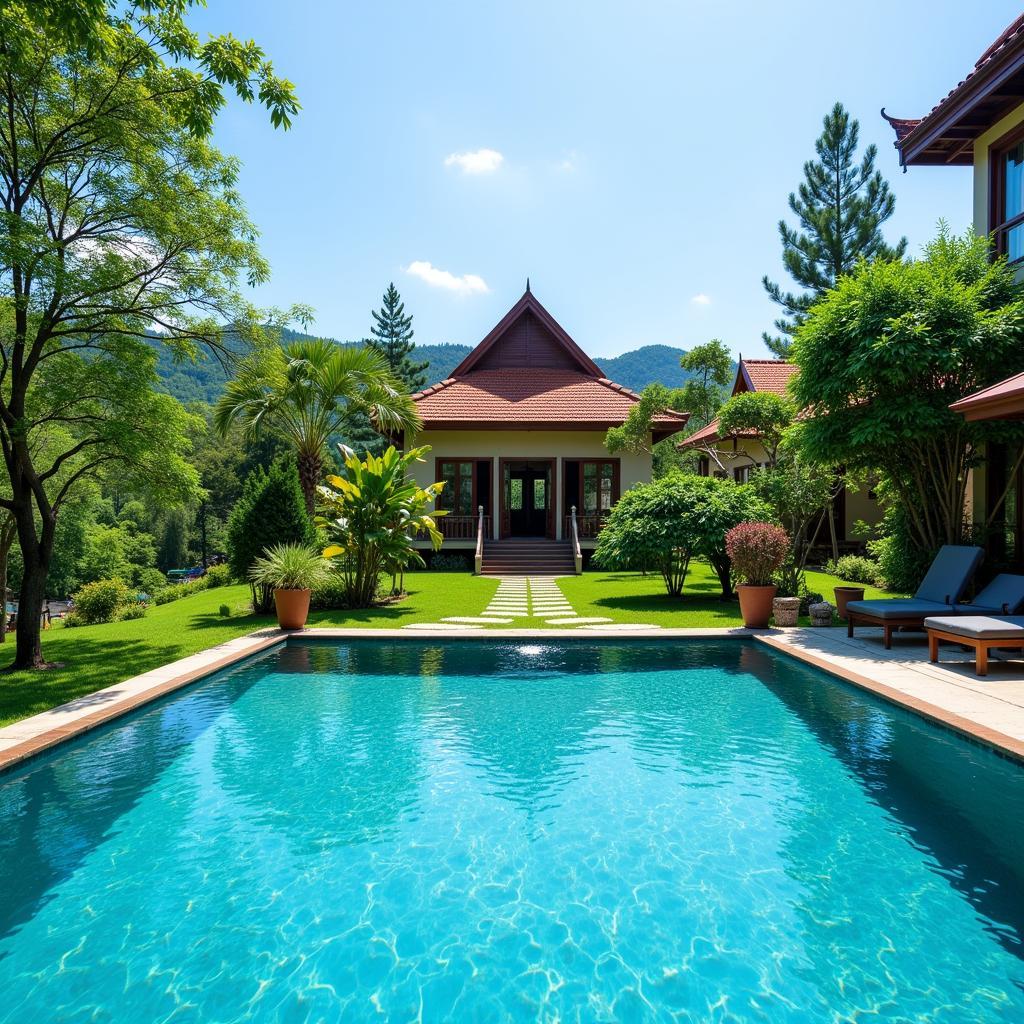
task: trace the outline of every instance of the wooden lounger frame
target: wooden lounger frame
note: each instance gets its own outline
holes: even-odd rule
[[[990,650],[1003,648],[1024,651],[1024,636],[1019,638],[966,636],[960,633],[955,633],[933,628],[928,628],[929,661],[933,663],[938,662],[938,650],[940,641],[953,643],[972,648],[975,654],[976,676],[987,676],[988,658]]]

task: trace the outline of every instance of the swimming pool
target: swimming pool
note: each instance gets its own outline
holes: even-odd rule
[[[1024,769],[753,642],[291,642],[0,776],[0,1021],[634,1020],[751,1021],[1022,1021],[1024,1012]]]

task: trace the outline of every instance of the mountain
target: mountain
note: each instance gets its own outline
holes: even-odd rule
[[[681,387],[689,375],[680,367],[680,359],[686,354],[685,350],[667,345],[656,344],[644,346],[614,357],[596,357],[595,361],[610,380],[638,392],[649,384],[656,382],[672,387]]]
[[[637,391],[656,381],[674,387],[681,386],[688,376],[678,364],[685,350],[667,345],[648,345],[614,357],[596,358],[595,361],[609,379]],[[168,350],[154,341],[158,351],[158,372],[163,380],[165,390],[184,403],[195,402],[214,403],[220,395],[228,375],[219,362],[208,357],[195,363],[187,362],[175,363]],[[471,350],[470,346],[453,343],[416,345],[414,357],[429,362],[427,373],[428,383],[434,383],[446,378]],[[307,336],[290,330],[284,332],[284,340],[291,341]]]

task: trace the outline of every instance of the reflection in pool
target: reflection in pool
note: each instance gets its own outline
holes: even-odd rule
[[[1024,777],[1020,767],[749,642],[396,644],[293,642],[0,778],[0,1021],[317,1020],[822,1020],[1019,1021],[1024,1019]]]

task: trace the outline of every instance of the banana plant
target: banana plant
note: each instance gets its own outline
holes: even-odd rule
[[[362,460],[348,446],[338,445],[342,463],[340,473],[326,476],[326,484],[319,486],[319,504],[323,514],[317,517],[317,525],[325,530],[331,543],[323,551],[324,557],[335,561],[341,577],[348,607],[369,607],[376,601],[381,577],[391,575],[393,593],[400,590],[399,577],[409,565],[423,565],[425,561],[413,545],[415,537],[425,534],[436,551],[443,539],[435,521],[446,512],[430,509],[445,486],[443,480],[423,488],[408,474],[411,464],[420,460],[431,448],[424,446],[400,453],[393,445],[379,456],[368,454]]]

